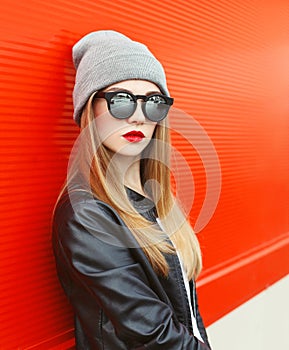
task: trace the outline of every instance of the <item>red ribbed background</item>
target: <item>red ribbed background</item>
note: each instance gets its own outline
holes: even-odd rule
[[[94,30],[111,29],[120,31],[134,39],[146,43],[165,66],[171,94],[175,99],[175,106],[195,118],[207,132],[214,144],[220,161],[222,176],[222,189],[217,209],[209,224],[199,233],[204,255],[204,271],[198,282],[201,308],[207,326],[289,272],[288,196],[289,110],[289,2],[280,0],[252,1],[247,0],[217,1],[126,1],[52,0],[48,2],[40,0],[0,0],[0,48],[1,170],[0,211],[1,215],[0,248],[1,269],[0,302],[0,349],[70,349],[73,345],[73,325],[71,311],[56,278],[50,242],[50,221],[54,203],[65,176],[68,156],[78,131],[72,120],[72,92],[74,72],[71,60],[71,47],[82,35]],[[194,149],[189,149],[182,139],[174,134],[174,142],[185,155],[194,175],[196,193],[191,217],[193,225],[202,207],[206,188],[202,161]],[[187,125],[183,119],[179,125]]]

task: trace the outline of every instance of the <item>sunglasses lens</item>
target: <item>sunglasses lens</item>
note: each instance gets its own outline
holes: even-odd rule
[[[158,95],[156,95],[149,97],[149,98],[145,104],[145,112],[147,116],[147,118],[151,120],[151,121],[158,122],[165,118],[167,116],[170,106],[167,102],[162,96]]]
[[[110,100],[110,111],[113,116],[118,119],[123,119],[128,118],[134,113],[136,106],[132,96],[130,94],[123,92],[119,92],[121,93],[116,93]]]

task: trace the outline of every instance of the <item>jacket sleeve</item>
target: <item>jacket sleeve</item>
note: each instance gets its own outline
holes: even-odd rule
[[[65,269],[69,270],[73,277],[74,284],[73,288],[83,289],[91,295],[113,324],[117,335],[122,341],[126,343],[129,349],[159,349],[208,350],[207,346],[199,341],[181,324],[174,321],[172,309],[158,297],[151,287],[148,279],[142,267],[131,255],[129,245],[130,239],[124,240],[129,231],[124,226],[117,223],[117,215],[107,209],[105,205],[95,201],[86,201],[80,204],[68,213],[59,212],[56,216],[55,223],[57,234],[54,242],[56,254],[61,254],[66,265]]]

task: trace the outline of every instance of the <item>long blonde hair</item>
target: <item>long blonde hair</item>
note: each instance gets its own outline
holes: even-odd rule
[[[111,152],[101,144],[96,126],[94,122],[93,101],[93,94],[83,110],[81,118],[81,130],[87,131],[84,150],[78,157],[76,165],[68,182],[78,173],[86,179],[94,196],[114,208],[132,233],[147,257],[156,273],[167,277],[169,269],[163,253],[175,254],[177,250],[181,256],[189,279],[196,278],[202,269],[202,259],[198,240],[180,206],[172,193],[171,186],[171,176],[169,166],[170,155],[166,146],[170,141],[170,135],[166,118],[156,125],[153,138],[143,152],[141,159],[141,178],[142,184],[146,184],[146,191],[155,203],[157,214],[164,232],[158,229],[142,216],[133,206],[127,196],[124,184],[116,179],[117,169],[113,168],[112,156]],[[168,236],[173,244],[168,241]],[[88,175],[86,170],[88,165]]]

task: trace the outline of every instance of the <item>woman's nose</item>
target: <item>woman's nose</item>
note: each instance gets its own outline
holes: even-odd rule
[[[135,111],[132,116],[127,119],[128,123],[137,124],[137,125],[145,123],[146,118],[145,117],[142,110],[141,105],[142,102],[137,102],[137,107]]]

